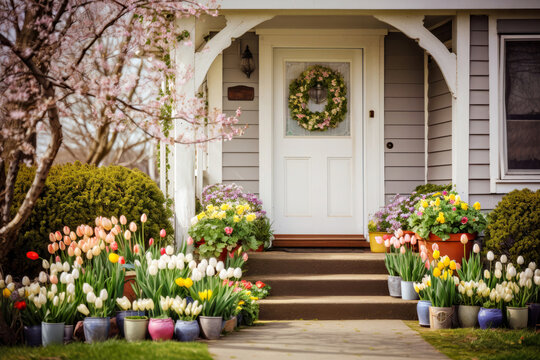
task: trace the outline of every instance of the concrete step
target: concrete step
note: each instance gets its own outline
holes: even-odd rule
[[[384,264],[384,254],[380,253],[311,253],[283,252],[284,251],[269,251],[271,252],[251,253],[246,264],[248,277],[261,277],[265,275],[297,274],[387,274]]]
[[[333,274],[295,275],[285,274],[283,275],[268,275],[250,278],[248,275],[247,279],[251,281],[260,280],[268,284],[272,287],[271,293],[272,297],[293,295],[300,296],[323,296],[328,294],[341,295],[345,296],[350,295],[388,295],[387,274]]]
[[[293,296],[274,296],[260,301],[260,319],[263,320],[337,320],[360,319],[391,319],[412,320],[416,319],[416,305],[417,301],[407,301],[387,296],[313,296],[309,297]]]

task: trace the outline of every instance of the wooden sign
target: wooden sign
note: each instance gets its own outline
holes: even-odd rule
[[[228,100],[243,101],[250,101],[254,100],[254,89],[255,88],[242,85],[237,85],[239,86],[229,87],[228,90],[227,94],[228,96]]]

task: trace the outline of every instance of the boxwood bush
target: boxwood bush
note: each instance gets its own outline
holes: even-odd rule
[[[534,192],[528,189],[522,190],[515,190],[505,195],[493,211],[488,215],[488,224],[485,234],[485,252],[491,250],[496,254],[506,254],[515,263],[518,256],[522,255],[526,260],[525,264],[531,261],[535,261],[538,265],[540,262],[540,190]]]
[[[26,273],[35,274],[41,264],[37,262],[32,262],[25,257],[26,251],[35,250],[41,257],[48,258],[47,246],[49,242],[49,233],[61,229],[65,225],[73,229],[82,224],[94,225],[95,218],[100,215],[107,217],[125,215],[129,221],[140,222],[140,215],[145,212],[148,216],[148,221],[145,225],[145,234],[159,241],[159,232],[162,227],[172,236],[173,230],[169,220],[172,216],[172,211],[165,206],[165,198],[155,182],[139,170],[133,170],[120,166],[97,167],[77,162],[52,167],[44,189],[30,216],[20,231],[9,257],[10,262],[3,265],[5,273],[21,274]],[[22,167],[18,175],[14,193],[14,211],[19,208],[35,176],[35,168]]]

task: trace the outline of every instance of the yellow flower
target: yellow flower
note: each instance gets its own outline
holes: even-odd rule
[[[115,253],[113,253],[111,252],[108,257],[110,262],[113,263],[117,263],[119,259],[119,255]]]
[[[432,195],[435,197],[436,197],[442,194],[439,192],[436,193]]]
[[[237,223],[241,221],[241,217],[237,216],[239,215],[234,215],[233,220],[236,224]]]
[[[461,203],[461,208],[464,210],[468,210],[468,204],[464,202]]]
[[[193,282],[191,278],[188,278],[184,279],[184,288],[185,286],[188,290],[193,284]]]
[[[225,211],[229,210],[230,207],[228,203],[225,203],[221,205],[221,210]]]
[[[440,255],[440,251],[439,250],[435,250],[433,253],[433,257],[435,260],[439,259]]]
[[[202,300],[200,301],[210,300],[210,299],[212,295],[212,290],[205,290],[201,292],[198,292],[199,298]]]
[[[185,284],[185,279],[180,277],[176,279],[175,282],[179,287],[183,287]]]
[[[439,277],[441,274],[441,270],[437,267],[438,268],[434,268],[433,272],[433,276],[435,277]]]
[[[242,215],[244,212],[245,211],[244,206],[240,205],[237,205],[236,207],[236,211],[237,215]]]
[[[215,211],[215,207],[211,204],[210,204],[206,206],[206,210],[211,213]]]
[[[449,200],[449,196],[444,196],[444,200],[448,201]]]
[[[206,216],[205,212],[202,212],[197,215],[197,219],[200,220]]]
[[[450,277],[453,275],[453,270],[448,270],[448,273]]]
[[[445,256],[443,260],[443,263],[445,267],[447,267],[450,265],[450,261],[451,262],[449,257],[447,256]]]
[[[450,266],[449,266],[451,270],[456,270],[457,266],[455,261],[453,259],[450,263]]]
[[[455,199],[455,201],[454,205],[456,206],[460,205],[460,202],[461,200],[459,195],[457,195]]]
[[[216,218],[218,214],[217,211],[213,211],[210,215],[210,217],[209,215],[210,219],[212,219]]]
[[[426,200],[422,200],[421,205],[423,206],[421,207],[427,208],[428,206],[428,202]]]
[[[437,198],[435,201],[435,204],[438,208],[440,205],[440,198]]]
[[[250,299],[253,300],[258,300],[258,297],[256,297],[250,296]]]
[[[251,210],[251,208],[249,204],[245,204],[244,207],[244,211],[247,212]]]
[[[256,215],[253,213],[251,213],[247,215],[246,218],[247,221],[250,222],[254,221],[256,219]]]
[[[419,293],[419,291],[420,291],[418,286],[416,285],[418,284],[414,284],[414,288],[415,292]]]
[[[245,302],[244,300],[240,300],[238,304],[238,305],[242,305],[246,303]]]
[[[447,280],[448,276],[448,272],[445,270],[442,276],[443,281],[444,280]]]
[[[236,310],[237,309],[238,310],[242,310],[242,307],[241,306],[237,306]]]
[[[456,197],[455,198],[455,194],[450,194],[449,197],[450,200],[454,201]]]
[[[481,208],[481,206],[479,202],[475,202],[473,205],[473,208],[476,210],[480,210]]]
[[[210,300],[213,294],[213,291],[212,290],[208,290],[208,300]]]
[[[4,288],[3,291],[3,297],[5,298],[9,298],[11,296],[11,292],[8,288]]]
[[[428,280],[426,283],[426,285],[430,287],[431,285],[431,280]]]
[[[441,261],[440,260],[437,264],[437,266],[441,271],[444,267],[444,263]]]
[[[226,212],[224,211],[220,211],[217,215],[216,217],[221,220],[222,219],[226,217]]]
[[[445,223],[444,213],[443,212],[439,212],[439,214],[437,218],[436,217],[436,221],[442,224]]]

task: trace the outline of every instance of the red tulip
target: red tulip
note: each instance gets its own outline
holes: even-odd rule
[[[39,257],[40,256],[36,253],[38,252],[30,251],[25,255],[30,259],[33,260],[37,260]]]
[[[160,250],[160,254],[163,255],[166,253],[166,250],[163,246]]]
[[[149,240],[149,246],[152,246],[154,244],[154,240],[155,239],[151,238]]]
[[[114,240],[111,244],[111,246],[110,246],[113,251],[117,251],[118,247],[118,245]]]
[[[24,301],[18,301],[14,303],[14,307],[19,310],[21,311],[25,309],[26,309],[26,302]]]
[[[161,229],[160,233],[160,237],[164,238],[166,236],[166,232],[165,229]]]
[[[118,263],[123,264],[127,263],[125,262],[125,258],[122,256],[120,256],[118,260]]]
[[[258,281],[254,284],[260,289],[262,288],[266,285],[261,281]]]

